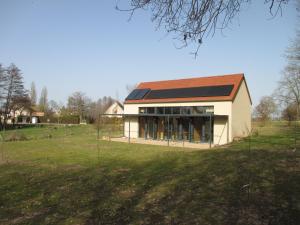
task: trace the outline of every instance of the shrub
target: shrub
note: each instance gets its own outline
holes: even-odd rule
[[[255,137],[259,136],[259,131],[258,130],[254,130],[253,133],[254,138]]]
[[[12,133],[8,135],[5,139],[5,141],[9,142],[16,141],[23,141],[28,140],[28,139],[25,134],[21,133],[13,132]]]
[[[58,122],[62,124],[79,124],[80,120],[79,116],[75,115],[65,115],[61,117],[53,116],[48,116],[40,117],[39,119],[41,123],[58,123]]]
[[[67,115],[60,117],[60,123],[65,124],[79,124],[80,122],[80,117],[76,115]]]
[[[51,139],[52,138],[52,134],[48,133],[45,134],[40,138],[45,139]]]

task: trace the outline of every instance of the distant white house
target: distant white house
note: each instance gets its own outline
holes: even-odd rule
[[[27,123],[31,123],[35,124],[40,122],[40,117],[42,117],[44,116],[44,112],[40,112],[36,107],[32,107],[28,108],[23,108],[13,111],[12,110],[7,121],[7,124],[20,123],[24,124]]]
[[[29,123],[30,121],[31,109],[21,108],[23,109],[19,109],[11,112],[9,118],[7,122],[8,124],[11,123]]]
[[[105,114],[112,114],[108,117],[121,117],[123,116],[119,115],[124,113],[124,108],[122,104],[119,102],[117,101],[113,103],[105,112]],[[114,113],[117,116],[113,116]]]

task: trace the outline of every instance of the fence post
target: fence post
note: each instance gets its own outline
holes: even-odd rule
[[[99,141],[100,135],[100,120],[101,116],[99,113],[98,118],[97,131],[97,138]]]
[[[4,163],[4,132],[3,135],[0,129],[0,139],[1,143],[0,144],[1,152],[2,160]]]
[[[169,136],[169,114],[167,118],[168,119],[167,124],[167,137],[168,147],[169,145],[169,141],[170,137]]]
[[[130,127],[130,121],[131,123],[130,118],[131,117],[127,117],[129,118],[129,129],[128,142],[130,143],[131,132]]]
[[[209,138],[210,136],[209,141],[209,148],[211,148],[212,140],[212,117],[210,113],[209,129],[209,135],[210,133]]]
[[[98,162],[100,158],[100,150],[99,146],[100,136],[100,122],[101,116],[99,113],[98,117],[97,132],[97,150]]]
[[[145,123],[144,137],[145,141],[147,139],[148,131],[148,117],[145,117],[144,120],[145,120],[144,125]]]
[[[122,116],[122,123],[120,123],[121,128],[124,128],[122,130],[123,136],[125,139],[125,134],[126,124],[125,126],[126,122],[126,118],[123,114]],[[122,126],[123,123],[123,127]]]
[[[294,151],[298,150],[297,149],[297,124],[299,116],[297,115],[299,114],[298,111],[298,106],[297,108],[297,113],[295,121],[295,125],[294,130],[295,128],[294,135]]]

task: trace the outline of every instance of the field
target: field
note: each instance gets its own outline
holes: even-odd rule
[[[222,148],[198,151],[181,148],[170,148],[162,146],[138,145],[97,140],[97,132],[93,126],[48,126],[33,128],[26,128],[2,133],[3,140],[0,145],[0,224],[175,224],[228,225],[239,224],[297,225],[300,220],[300,132],[282,122],[276,122],[263,125],[257,124],[252,136]]]

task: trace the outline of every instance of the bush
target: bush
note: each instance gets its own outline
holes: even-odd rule
[[[6,137],[5,136],[5,141],[9,142],[16,141],[24,141],[28,140],[28,139],[25,134],[21,133],[13,132],[10,134]]]
[[[45,134],[40,138],[45,139],[51,139],[53,137],[52,134],[48,133],[46,134]]]
[[[79,124],[80,120],[79,116],[73,115],[65,115],[61,117],[53,116],[48,116],[40,117],[39,119],[41,123],[58,123],[58,122],[62,124]]]
[[[254,138],[255,137],[259,136],[259,131],[258,130],[254,130],[253,133]]]
[[[65,124],[79,124],[80,122],[80,117],[75,115],[67,115],[60,117],[60,123]]]
[[[57,123],[58,121],[57,117],[49,116],[42,116],[44,117],[39,117],[39,122],[42,123]]]
[[[97,121],[95,121],[94,125],[96,129],[99,128],[103,128],[116,130],[120,129],[120,128],[124,123],[124,122],[123,118],[111,117],[101,117],[100,122],[97,118]]]
[[[6,124],[5,126],[5,130],[12,130],[26,128],[35,127],[35,124]],[[2,127],[1,127],[2,129],[4,128]]]

